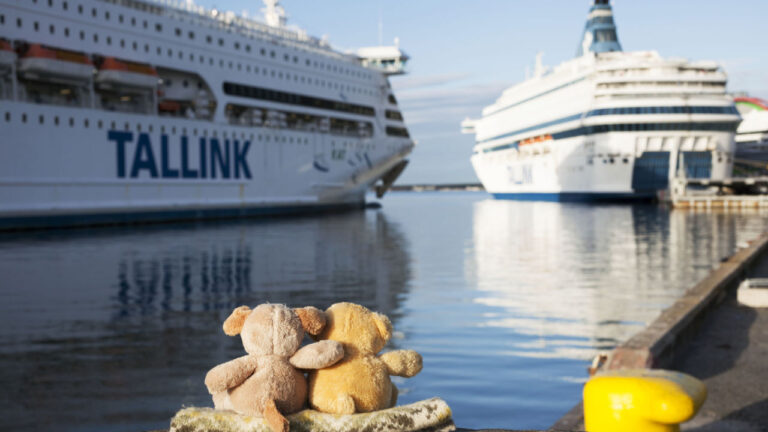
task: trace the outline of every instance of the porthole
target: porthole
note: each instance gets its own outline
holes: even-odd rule
[[[132,47],[134,51],[138,50],[138,46],[137,42],[133,41],[135,42],[132,42]]]
[[[84,119],[84,126],[85,128],[89,128],[89,121],[88,119]]]
[[[74,127],[75,122],[74,118],[70,117],[69,120],[69,125],[70,127]]]
[[[111,41],[112,41],[110,36],[107,36],[106,40],[106,44],[109,45],[111,45]]]
[[[78,5],[78,13],[81,14],[83,13],[83,7],[82,5]]]
[[[130,21],[131,25],[134,26],[136,25],[136,21],[135,17],[132,17]]]
[[[125,48],[125,42],[122,38],[120,42],[120,47],[123,48]]]
[[[63,11],[64,10],[68,10],[68,2],[64,1],[62,4]]]
[[[27,115],[28,114],[24,113],[22,115],[22,123],[26,123],[27,121]]]
[[[125,124],[125,131],[130,131],[130,125],[127,121]]]
[[[6,122],[10,122],[11,118],[11,113],[9,112],[5,112],[5,118]]]
[[[121,13],[118,18],[119,23],[123,23],[124,21],[124,17]]]
[[[98,129],[102,129],[103,127],[103,121],[101,120],[100,119],[97,123],[97,125]]]
[[[51,35],[55,34],[55,29],[54,25],[50,25],[49,28],[49,32]]]
[[[94,17],[94,19],[97,15],[97,11],[94,7],[91,12],[92,17]]]
[[[107,21],[110,19],[110,14],[107,10],[107,12],[105,12],[105,17]]]
[[[115,130],[116,128],[116,122],[114,121],[113,120],[110,124],[110,129]]]
[[[59,118],[60,117],[56,116],[54,118],[54,125],[57,126],[59,125]]]
[[[35,31],[38,31],[39,29],[39,24],[38,22],[34,22],[33,27]]]
[[[64,31],[64,33],[65,37],[69,37],[70,36],[70,32],[69,28],[65,28]]]
[[[43,115],[39,115],[39,122],[41,125],[44,124],[44,117]]]

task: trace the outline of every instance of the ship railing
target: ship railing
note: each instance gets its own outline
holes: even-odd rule
[[[248,18],[240,17],[231,12],[221,12],[214,9],[209,11],[203,7],[192,2],[177,0],[98,0],[104,2],[124,6],[161,16],[200,26],[238,33],[249,38],[262,40],[277,45],[281,45],[319,54],[353,64],[360,64],[355,56],[334,51],[325,41],[308,35],[302,31],[273,27]]]

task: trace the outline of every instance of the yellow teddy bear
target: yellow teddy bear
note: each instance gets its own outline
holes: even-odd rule
[[[422,370],[422,358],[417,352],[410,350],[400,350],[388,352],[379,356],[375,355],[386,345],[392,334],[392,326],[390,320],[384,315],[373,312],[362,306],[350,303],[337,303],[325,310],[326,326],[317,339],[336,341],[342,344],[345,353],[343,359],[329,368],[311,371],[309,377],[309,403],[315,410],[336,414],[349,414],[374,411],[392,407],[396,404],[398,392],[390,379],[390,375],[411,377]]]

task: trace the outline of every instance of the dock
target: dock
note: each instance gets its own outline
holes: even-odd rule
[[[704,279],[690,289],[646,328],[612,351],[600,370],[644,368],[661,368],[681,371],[699,378],[707,385],[709,397],[697,416],[682,427],[684,431],[708,432],[713,431],[763,431],[768,422],[768,363],[764,360],[768,354],[768,308],[755,308],[739,305],[736,299],[736,289],[746,279],[768,277],[768,232],[754,240],[723,262]],[[581,402],[551,427],[550,431],[583,431],[583,409]]]
[[[721,180],[678,178],[672,180],[670,190],[670,200],[673,207],[681,209],[717,209],[734,210],[757,209],[768,209],[768,175],[759,177],[743,177],[729,178]]]

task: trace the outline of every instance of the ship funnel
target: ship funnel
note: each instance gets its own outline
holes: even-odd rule
[[[613,16],[612,8],[610,4],[610,0],[594,0],[593,4],[590,10],[583,35],[581,44],[577,51],[577,58],[591,52],[596,53],[619,51],[623,50],[618,40],[617,31]]]

